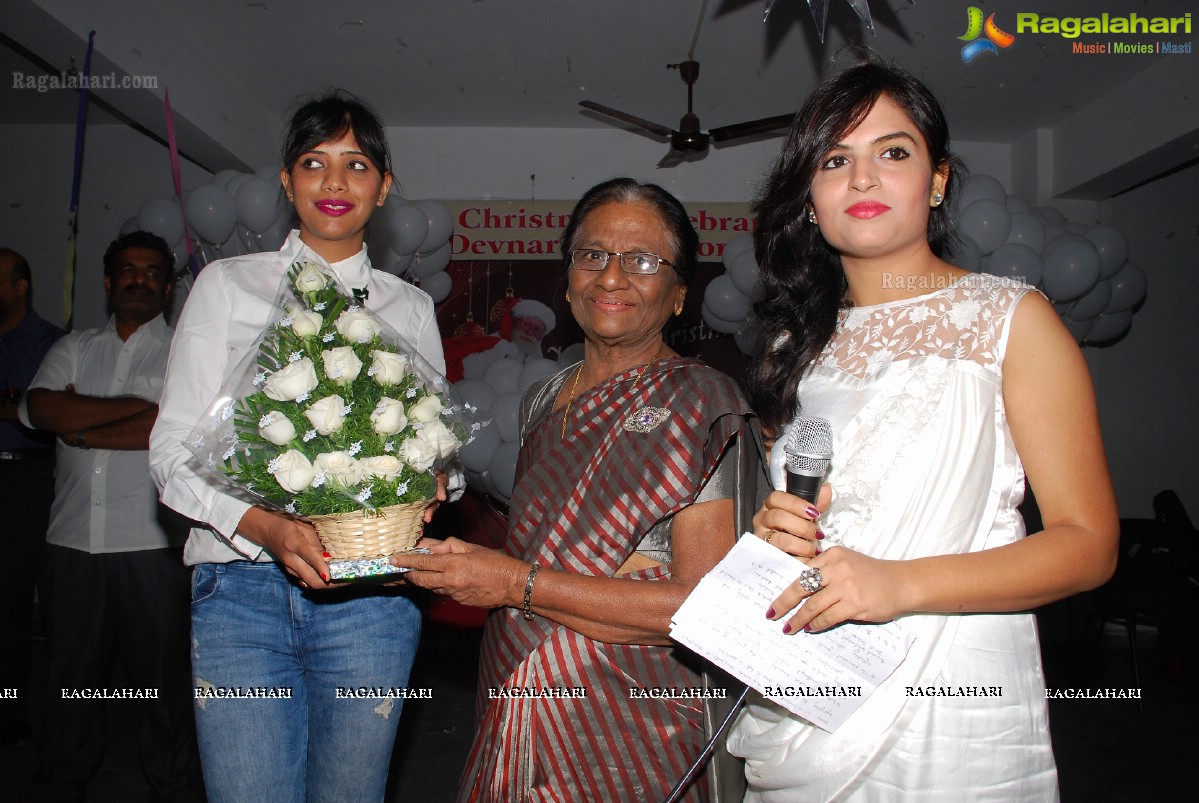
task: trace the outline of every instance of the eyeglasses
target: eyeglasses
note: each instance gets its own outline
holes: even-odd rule
[[[570,252],[572,268],[591,271],[600,271],[605,269],[611,257],[617,257],[622,271],[636,275],[652,275],[657,273],[660,265],[673,267],[673,263],[654,254],[641,252],[633,253],[616,253],[598,249],[577,249]]]

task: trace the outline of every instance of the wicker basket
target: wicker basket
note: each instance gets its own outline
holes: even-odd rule
[[[421,536],[423,528],[423,513],[429,502],[419,501],[412,503],[381,508],[375,513],[366,510],[340,514],[308,516],[316,528],[321,541],[332,560],[380,557],[412,549]]]

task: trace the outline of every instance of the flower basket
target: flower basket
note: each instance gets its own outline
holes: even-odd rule
[[[397,572],[387,561],[388,556],[396,552],[411,550],[420,538],[423,530],[423,513],[428,501],[421,501],[386,507],[373,511],[365,509],[348,513],[309,516],[309,521],[313,524],[326,551],[329,555],[330,579],[335,580],[347,580]]]
[[[422,534],[422,513],[436,493],[436,474],[483,425],[474,417],[475,408],[456,400],[448,382],[360,299],[345,290],[325,267],[311,262],[296,262],[282,279],[274,318],[239,365],[227,377],[207,415],[195,426],[185,445],[208,467],[244,492],[313,523],[328,553],[332,579],[362,578],[395,573],[386,558],[393,552],[411,550]]]

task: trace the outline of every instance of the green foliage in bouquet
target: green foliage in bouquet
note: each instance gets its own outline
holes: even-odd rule
[[[336,283],[315,264],[295,262],[286,274],[293,290],[293,302],[264,339],[259,352],[254,384],[259,390],[231,404],[236,441],[223,455],[222,470],[242,485],[300,515],[336,514],[432,499],[436,489],[433,465],[453,454],[467,436],[461,425],[444,423],[440,414],[447,402],[411,370],[411,358],[384,340],[378,319],[340,291]]]

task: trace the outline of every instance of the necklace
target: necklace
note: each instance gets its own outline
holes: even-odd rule
[[[569,413],[575,397],[578,383],[585,363],[581,363],[575,374],[567,404],[564,410],[561,427],[561,439],[565,440],[566,427]],[[630,388],[635,389],[649,365],[657,359],[657,358],[643,365],[637,374]]]

